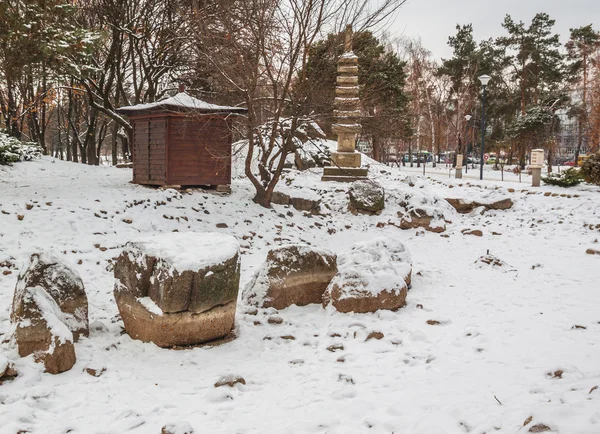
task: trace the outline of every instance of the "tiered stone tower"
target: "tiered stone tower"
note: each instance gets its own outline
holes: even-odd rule
[[[361,167],[361,154],[356,151],[356,139],[361,130],[359,122],[360,114],[360,105],[358,81],[358,57],[352,52],[352,28],[349,24],[346,29],[345,51],[338,61],[338,71],[334,115],[338,122],[332,125],[332,130],[337,136],[337,151],[332,153],[332,166],[324,168],[323,181],[335,181],[348,182],[367,177],[368,169]]]

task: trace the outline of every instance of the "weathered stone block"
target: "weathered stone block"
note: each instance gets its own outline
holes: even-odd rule
[[[336,256],[330,252],[305,245],[294,244],[281,246],[268,252],[266,261],[256,273],[254,277],[244,290],[243,297],[247,303],[261,307],[273,307],[277,309],[282,309],[294,304],[301,306],[322,302],[323,293],[337,272]]]

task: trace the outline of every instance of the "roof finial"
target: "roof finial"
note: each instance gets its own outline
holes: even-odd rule
[[[184,93],[185,91],[185,85],[184,83],[180,83],[178,89],[179,93]]]
[[[352,26],[353,25],[349,24],[346,26],[345,35],[345,52],[349,52],[352,51],[352,41],[353,35]]]

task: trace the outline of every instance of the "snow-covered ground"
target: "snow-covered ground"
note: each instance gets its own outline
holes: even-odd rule
[[[9,311],[20,264],[33,252],[42,249],[56,251],[81,274],[89,297],[91,334],[76,344],[77,362],[71,371],[55,376],[44,374],[31,358],[19,359],[15,349],[3,342],[0,353],[14,361],[20,376],[0,386],[0,433],[159,433],[162,425],[186,421],[199,433],[396,433],[427,434],[527,432],[532,425],[543,424],[562,434],[600,433],[600,387],[600,355],[600,256],[584,254],[588,247],[600,248],[600,195],[598,187],[582,186],[566,190],[555,187],[530,188],[524,183],[446,179],[440,175],[429,179],[375,164],[369,172],[387,188],[386,210],[379,216],[353,215],[347,211],[346,184],[320,182],[320,170],[285,175],[279,190],[323,198],[324,215],[309,215],[281,205],[268,210],[251,203],[252,188],[244,179],[235,179],[230,197],[194,189],[188,193],[140,187],[130,183],[131,170],[88,166],[45,159],[0,168],[0,339],[5,340],[9,325]],[[236,236],[242,247],[242,288],[250,279],[271,246],[289,242],[306,242],[339,253],[356,242],[383,236],[405,241],[413,259],[413,278],[407,306],[396,312],[382,311],[372,314],[343,314],[324,310],[321,306],[291,307],[278,312],[284,324],[268,324],[272,309],[250,316],[248,306],[238,304],[237,339],[219,346],[170,351],[131,339],[124,331],[114,300],[112,264],[126,241],[148,233],[165,233],[175,231],[217,231]],[[461,215],[445,210],[450,221],[444,234],[402,229],[386,223],[396,221],[402,194],[472,199],[512,197],[514,208],[477,215]],[[242,375],[247,385],[214,388],[215,381],[227,375]],[[498,268],[475,262],[488,251],[509,265]],[[482,229],[483,237],[461,234],[465,228]],[[385,334],[382,340],[365,340],[373,330]],[[87,374],[86,367],[103,373],[97,377]],[[330,351],[336,343],[344,348]]]

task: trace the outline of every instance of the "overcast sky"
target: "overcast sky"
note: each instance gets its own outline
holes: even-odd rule
[[[451,50],[447,45],[448,36],[455,34],[455,25],[473,23],[474,36],[477,41],[503,35],[505,30],[501,27],[505,14],[510,14],[516,22],[521,20],[528,25],[537,12],[546,12],[556,21],[555,30],[560,34],[563,45],[568,38],[570,28],[592,24],[596,30],[600,30],[600,0],[424,0],[409,0],[401,8],[395,20],[389,28],[389,32],[396,36],[404,35],[412,37],[420,36],[424,46],[430,50],[436,58],[451,56]]]

